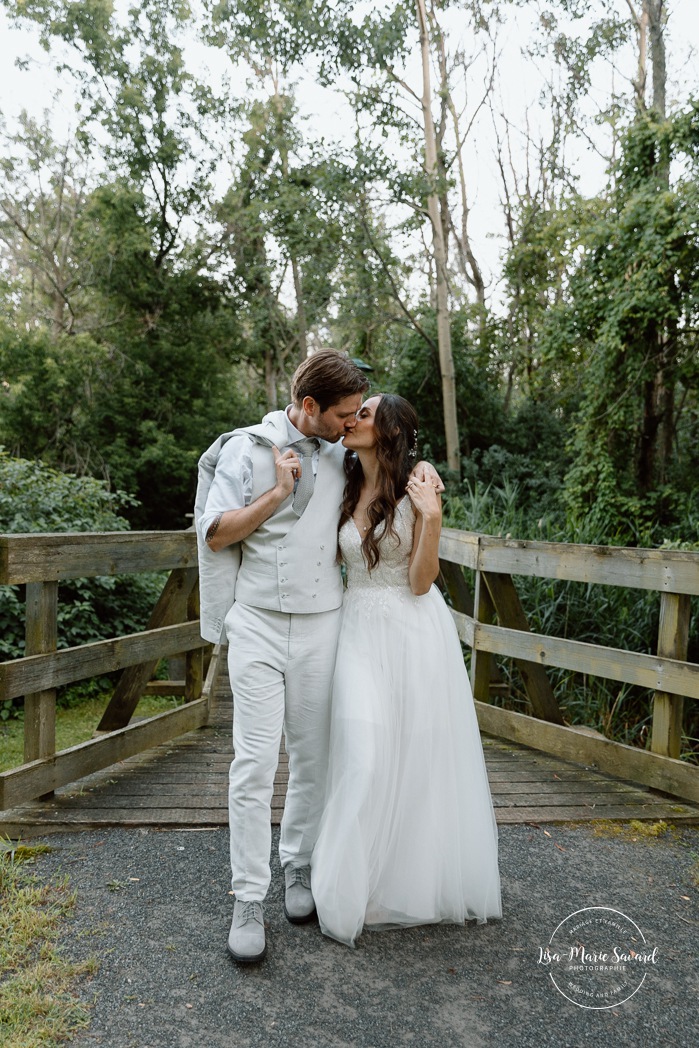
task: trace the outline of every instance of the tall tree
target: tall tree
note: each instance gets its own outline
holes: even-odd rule
[[[4,186],[0,200],[0,240],[5,270],[14,289],[24,322],[30,327],[46,323],[56,336],[85,329],[86,291],[91,282],[91,259],[78,252],[76,241],[78,226],[91,186],[87,160],[78,143],[59,144],[54,141],[48,119],[41,124],[22,113],[16,134],[3,134],[3,154],[0,165],[4,178]]]
[[[514,307],[525,309],[539,364],[547,361],[546,376],[565,370],[579,382],[581,393],[575,449],[578,461],[570,473],[568,494],[572,507],[617,507],[617,521],[624,515],[618,506],[639,496],[660,515],[676,457],[674,442],[686,390],[686,312],[689,306],[683,291],[692,240],[685,223],[688,186],[681,174],[672,181],[670,159],[679,144],[668,123],[666,29],[672,6],[663,0],[601,0],[593,7],[578,0],[539,1],[543,34],[537,53],[554,55],[561,74],[565,134],[584,135],[593,145],[600,142],[594,121],[613,129],[608,148],[610,184],[597,200],[586,202],[576,193],[564,166],[552,164],[555,192],[537,201],[522,198],[510,212],[513,237],[507,265]],[[592,112],[590,87],[604,66],[614,66],[615,96]],[[579,339],[573,353],[568,335],[573,329]],[[579,329],[575,316],[586,318],[587,329]]]
[[[442,22],[449,6],[427,0],[414,0],[413,6],[401,3],[367,13],[352,4],[342,12],[336,34],[338,63],[355,83],[355,104],[366,127],[365,136],[378,149],[383,139],[389,143],[395,138],[420,164],[393,176],[389,183],[394,203],[410,211],[409,225],[424,236],[426,268],[430,282],[430,306],[436,316],[436,341],[448,466],[457,477],[461,468],[461,442],[457,416],[454,351],[452,346],[451,315],[456,301],[465,299],[470,284],[481,308],[479,322],[484,333],[485,281],[470,239],[467,182],[468,160],[464,160],[468,131],[482,102],[480,98],[464,120],[464,102],[456,102],[452,81],[452,63]],[[483,13],[488,4],[465,3],[469,30],[475,35],[489,25]],[[419,77],[412,74],[410,58],[415,43],[420,56]],[[461,72],[470,77],[471,70],[460,46],[456,51]],[[450,265],[450,245],[456,246],[457,265]],[[453,192],[453,171],[457,171],[458,193]],[[491,88],[492,76],[485,77],[485,94]],[[426,335],[425,324],[415,328]]]
[[[437,337],[439,351],[444,419],[448,467],[458,476],[461,470],[461,459],[456,402],[456,383],[452,348],[449,300],[449,278],[447,264],[447,239],[439,204],[438,180],[440,167],[438,157],[439,145],[432,112],[433,98],[430,71],[432,52],[427,11],[424,0],[416,0],[422,70],[422,82],[421,105],[423,117],[425,160],[425,171],[429,185],[427,196],[427,209],[430,220],[435,270]]]
[[[563,342],[579,359],[580,396],[574,440],[575,460],[567,479],[567,498],[572,517],[579,522],[588,514],[609,538],[621,537],[623,541],[656,539],[654,528],[671,518],[683,496],[678,488],[680,462],[693,452],[672,440],[663,448],[657,434],[663,417],[654,400],[661,379],[673,408],[667,422],[675,436],[686,412],[696,411],[697,393],[696,351],[697,307],[696,283],[699,272],[699,239],[696,232],[698,111],[697,104],[659,124],[650,113],[632,124],[624,137],[613,189],[606,200],[600,200],[582,236],[576,264],[571,267],[565,308],[560,309],[545,340]],[[659,194],[656,179],[660,157],[676,159],[678,172],[669,189]]]
[[[243,286],[247,313],[263,360],[268,406],[276,408],[280,389],[288,384],[284,380],[308,353],[332,295],[332,274],[338,259],[337,191],[342,192],[334,176],[337,167],[326,149],[305,138],[291,80],[292,70],[324,45],[328,11],[325,2],[300,3],[291,1],[252,3],[247,0],[213,0],[207,4],[207,40],[223,49],[240,70],[248,70],[247,129],[243,136],[243,150],[230,187],[218,213],[224,225],[223,248],[231,251],[238,285]]]
[[[47,46],[55,36],[73,46],[82,98],[81,141],[101,168],[101,184],[83,195],[71,229],[70,264],[76,273],[89,272],[90,339],[75,337],[81,329],[63,320],[64,333],[58,337],[57,326],[33,339],[16,325],[3,331],[3,368],[11,388],[9,424],[26,417],[32,402],[55,405],[59,418],[40,419],[19,436],[24,453],[41,454],[65,468],[99,473],[142,498],[139,522],[165,526],[181,521],[190,504],[196,459],[214,427],[229,428],[232,421],[245,422],[247,388],[237,390],[233,368],[241,337],[231,310],[224,305],[223,285],[207,268],[207,251],[196,229],[210,220],[210,176],[215,157],[205,143],[214,118],[225,120],[232,109],[227,101],[220,102],[184,68],[183,33],[190,21],[187,6],[155,0],[145,8],[116,12],[110,4],[30,3],[18,7],[19,16],[40,19]],[[35,186],[29,212],[42,199]],[[80,377],[66,386],[67,375]]]

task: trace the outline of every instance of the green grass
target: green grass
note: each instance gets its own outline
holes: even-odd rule
[[[28,868],[37,853],[47,847],[16,846],[0,838],[0,1047],[5,1048],[55,1048],[69,1040],[74,1032],[89,1023],[88,1007],[78,999],[75,990],[97,969],[94,958],[78,963],[70,961],[62,954],[58,942],[62,927],[75,902],[66,879],[43,885]]]
[[[661,840],[676,839],[678,835],[677,827],[667,823],[664,819],[656,822],[646,822],[638,820],[631,820],[627,822],[617,822],[609,820],[596,820],[593,827],[594,835],[601,837],[614,837],[633,842],[642,841],[653,843]]]
[[[109,695],[86,700],[77,706],[65,709],[59,708],[56,715],[56,749],[60,751],[90,739],[100,719],[109,697]],[[0,771],[6,771],[23,763],[23,724],[21,720],[14,719],[0,723]],[[134,716],[147,717],[173,708],[181,703],[181,699],[159,696],[148,696],[141,699]]]

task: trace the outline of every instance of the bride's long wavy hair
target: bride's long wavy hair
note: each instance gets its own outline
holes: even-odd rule
[[[370,571],[378,565],[380,558],[379,542],[385,533],[397,538],[394,523],[396,506],[406,491],[406,486],[417,452],[418,417],[411,404],[399,395],[383,393],[374,414],[374,427],[378,468],[377,493],[367,507],[368,529],[362,540],[363,553]],[[355,452],[349,451],[345,454],[344,466],[347,477],[341,510],[340,527],[351,518],[358,503],[364,477],[361,463]],[[376,528],[384,521],[384,529],[377,537]]]

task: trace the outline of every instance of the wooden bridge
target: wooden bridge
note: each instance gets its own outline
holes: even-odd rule
[[[699,823],[699,767],[679,758],[684,699],[699,700],[699,666],[686,661],[691,597],[699,595],[699,554],[515,541],[444,529],[441,542],[442,572],[461,639],[472,648],[472,681],[498,822],[541,822],[601,819],[659,819]],[[23,535],[0,536],[0,583],[26,586],[26,657],[0,664],[0,700],[24,696],[25,763],[0,774],[0,833],[16,837],[57,830],[110,825],[219,826],[227,822],[227,771],[231,756],[231,699],[222,650],[203,643],[199,635],[196,540],[191,532]],[[635,653],[531,632],[511,576],[522,575],[659,591],[661,611],[656,654]],[[57,651],[58,584],[63,579],[142,572],[169,571],[170,575],[144,632]],[[566,726],[546,671],[548,665],[646,687],[652,693],[653,725],[649,750],[622,745],[581,726]],[[72,682],[121,670],[120,678],[91,740],[58,753],[55,748],[56,688]],[[508,711],[491,703],[493,655],[512,657],[520,671],[532,715]],[[152,689],[184,696],[178,708],[146,719],[132,718],[141,695]],[[184,680],[151,683],[159,661],[185,653]],[[277,822],[283,808],[287,762],[281,752],[272,815]],[[471,587],[464,571],[474,573]]]

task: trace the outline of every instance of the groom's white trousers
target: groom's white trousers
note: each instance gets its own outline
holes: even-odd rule
[[[226,619],[229,671],[234,700],[233,735],[234,755],[229,778],[230,846],[233,890],[240,901],[263,901],[270,883],[271,803],[283,727],[289,762],[289,778],[280,839],[281,865],[309,866],[323,805],[328,759],[331,690],[341,609],[317,614],[289,614],[255,608],[235,602]]]

